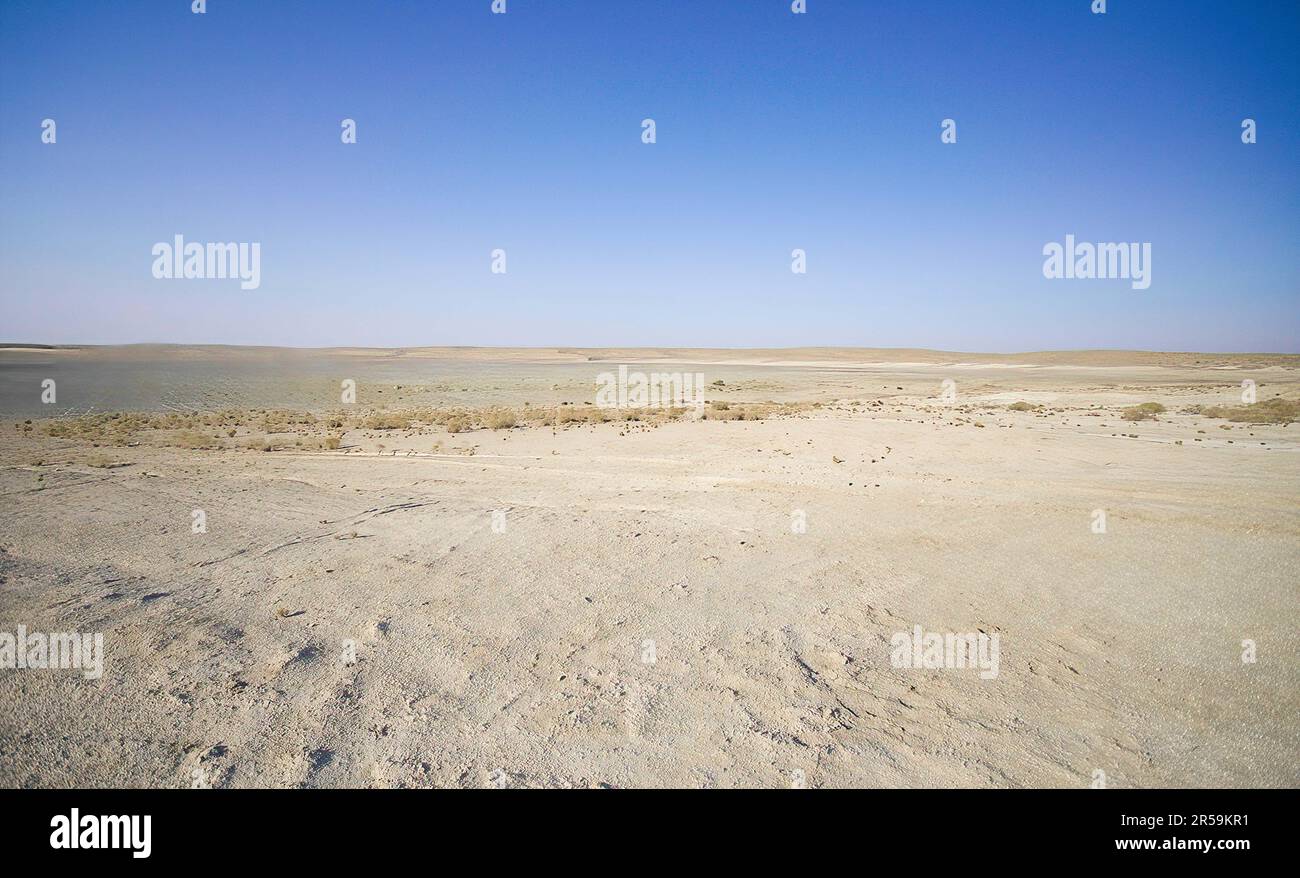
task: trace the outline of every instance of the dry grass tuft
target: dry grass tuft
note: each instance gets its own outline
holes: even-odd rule
[[[373,414],[363,421],[362,425],[365,429],[378,430],[410,429],[412,422],[410,415],[396,413]]]
[[[1122,415],[1123,419],[1131,421],[1148,420],[1155,420],[1157,415],[1167,412],[1165,406],[1157,402],[1147,402],[1134,406],[1128,407],[1122,410]]]
[[[185,449],[198,449],[221,448],[220,440],[195,430],[183,430],[173,434],[166,444]]]
[[[1264,424],[1285,424],[1300,420],[1300,400],[1289,400],[1275,398],[1251,405],[1233,406],[1218,406],[1202,408],[1200,413],[1206,417],[1224,419],[1234,422]]]
[[[514,414],[508,410],[495,410],[488,413],[485,417],[484,421],[486,426],[494,430],[505,429],[509,429],[515,427],[518,422]]]

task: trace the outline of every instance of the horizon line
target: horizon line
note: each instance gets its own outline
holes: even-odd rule
[[[223,348],[253,350],[326,351],[545,351],[566,352],[607,351],[645,351],[682,352],[702,351],[763,352],[829,351],[846,352],[912,352],[934,354],[988,356],[1025,356],[1035,354],[1103,353],[1120,354],[1300,357],[1300,351],[1216,351],[1105,347],[1073,348],[1048,348],[1012,351],[976,351],[907,346],[871,346],[810,344],[770,346],[741,346],[725,345],[703,346],[649,345],[512,345],[466,344],[377,345],[361,344],[323,345],[249,344],[217,342],[172,342],[140,341],[136,342],[85,343],[0,342],[0,350],[65,350],[131,348]]]

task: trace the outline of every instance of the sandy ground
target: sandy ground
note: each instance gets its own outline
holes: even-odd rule
[[[105,672],[94,681],[73,670],[0,669],[0,784],[8,786],[762,786],[1090,786],[1101,770],[1108,786],[1296,786],[1300,762],[1300,426],[1234,424],[1178,411],[1184,405],[1235,402],[1243,375],[1261,382],[1260,396],[1300,394],[1297,358],[1227,358],[1216,355],[1030,357],[866,353],[843,362],[822,352],[754,352],[711,360],[735,398],[824,400],[820,407],[762,421],[625,422],[458,433],[349,430],[338,451],[202,451],[144,445],[110,449],[117,467],[88,466],[90,448],[5,424],[0,441],[0,630],[104,632]],[[928,631],[998,634],[1001,668],[993,680],[972,669],[893,667],[889,638],[917,625]],[[1153,399],[1170,408],[1158,421],[1122,422],[1118,408]],[[957,405],[938,401],[941,375],[956,380]],[[521,357],[500,357],[489,382],[501,383]],[[708,362],[707,355],[665,352],[662,361]],[[192,510],[205,511],[207,533],[192,533]],[[1242,662],[1243,640],[1255,641],[1256,662]],[[1005,408],[1021,399],[1047,408],[1022,412]],[[1106,533],[1094,533],[1095,510],[1106,511]]]

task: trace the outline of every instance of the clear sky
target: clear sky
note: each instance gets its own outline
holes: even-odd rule
[[[1092,347],[1300,352],[1300,4],[1294,0],[1109,0],[1106,15],[1092,15],[1088,0],[808,0],[808,14],[792,15],[789,0],[508,0],[506,15],[492,15],[488,0],[208,0],[206,15],[192,14],[189,0],[0,0],[0,341],[71,343],[165,342],[298,345],[869,346],[1005,351]],[[190,241],[261,243],[261,288],[243,291],[236,280],[155,280],[151,247],[181,234]],[[1151,242],[1152,282],[1044,279],[1042,247],[1069,234],[1083,241]],[[357,120],[357,144],[341,143],[341,119]],[[1257,120],[1258,143],[1241,143],[1242,119]],[[492,249],[507,251],[507,274],[490,272]],[[807,274],[790,272],[792,249],[807,251]],[[942,119],[957,121],[957,143],[940,143]],[[642,144],[642,118],[656,120],[657,143]],[[44,118],[56,120],[57,143],[41,143]]]

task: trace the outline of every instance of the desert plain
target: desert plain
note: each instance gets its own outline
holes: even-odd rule
[[[135,346],[0,350],[0,631],[103,633],[103,674],[93,679],[75,669],[0,668],[0,784],[13,787],[1025,787],[1297,786],[1300,767],[1300,356],[1103,351],[985,354],[887,350],[280,349]],[[608,410],[593,406],[598,375],[618,367],[703,374],[708,389],[703,406]],[[890,638],[913,629],[998,635],[999,671],[896,666]]]

